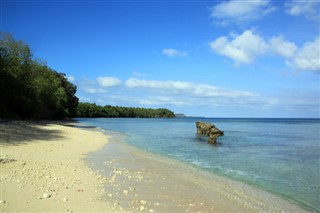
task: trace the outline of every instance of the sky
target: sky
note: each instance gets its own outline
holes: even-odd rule
[[[22,40],[29,45],[35,58],[45,60],[48,66],[59,72],[65,73],[68,79],[77,86],[77,95],[82,102],[95,103],[99,105],[113,105],[154,108],[166,108],[191,116],[222,117],[281,117],[320,118],[320,0],[299,1],[295,0],[280,1],[270,0],[182,1],[157,0],[131,1],[85,0],[19,1],[1,0],[1,31],[11,33],[16,40]]]

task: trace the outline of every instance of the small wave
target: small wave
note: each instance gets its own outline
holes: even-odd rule
[[[227,175],[231,176],[240,177],[251,180],[256,180],[262,178],[259,175],[246,172],[238,170],[230,169],[224,169],[224,171],[225,171]]]
[[[259,176],[255,174],[251,174],[243,171],[238,170],[230,169],[225,168],[220,165],[210,165],[209,163],[202,161],[197,160],[194,160],[190,161],[192,165],[199,166],[197,167],[213,170],[211,171],[216,171],[220,173],[223,173],[228,176],[242,177],[246,177],[252,179],[258,179],[259,177]]]
[[[198,166],[202,168],[211,168],[211,167],[208,163],[196,160],[193,160],[191,163],[194,165]]]
[[[237,170],[229,169],[224,170],[229,174],[231,174],[241,176],[247,176],[247,174],[245,172]]]

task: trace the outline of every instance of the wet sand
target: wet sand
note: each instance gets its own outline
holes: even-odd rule
[[[104,200],[111,204],[121,206],[124,210],[134,212],[142,211],[153,212],[307,212],[307,211],[287,201],[272,194],[237,181],[232,180],[206,172],[180,162],[156,155],[136,148],[122,142],[121,136],[114,133],[107,133],[110,135],[114,134],[107,146],[89,156],[88,161],[92,167],[99,170],[107,179],[107,184],[105,188],[109,193],[105,196]]]

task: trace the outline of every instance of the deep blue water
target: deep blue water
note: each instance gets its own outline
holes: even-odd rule
[[[201,169],[248,183],[273,192],[311,210],[320,212],[320,119],[229,119],[217,118],[213,119],[203,118],[149,119],[98,118],[96,119],[76,119],[82,123],[100,127],[104,129],[123,133],[128,136],[125,142],[148,151],[183,161]],[[199,120],[210,122],[214,124],[220,129],[224,131],[225,135],[219,138],[220,146],[215,146],[197,139],[195,122]]]

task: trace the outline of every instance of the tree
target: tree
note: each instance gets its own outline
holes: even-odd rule
[[[66,78],[65,74],[57,72],[49,67],[41,60],[32,58],[32,54],[30,48],[21,41],[16,41],[9,33],[1,33],[0,42],[0,118],[10,117],[31,118],[65,118],[77,116],[80,117],[128,117],[132,118],[137,117],[149,118],[154,117],[160,118],[167,117],[174,117],[174,113],[167,109],[157,109],[111,106],[99,106],[95,104],[87,103],[79,103],[78,99],[75,95],[77,87],[69,82]]]
[[[0,77],[0,116],[3,117],[40,118],[65,118],[74,116],[76,113],[76,108],[78,104],[78,99],[75,95],[76,91],[76,86],[66,80],[65,74],[56,72],[43,63],[39,60],[33,60],[30,48],[21,41],[15,41],[11,34],[5,33],[1,33],[0,48],[1,59],[0,60],[1,64]]]
[[[29,47],[21,41],[15,41],[10,34],[1,33],[0,48],[0,53],[1,57],[0,62],[1,66],[0,75],[0,102],[3,108],[9,109],[14,112],[20,112],[27,115],[31,114],[32,108],[30,104],[32,101],[32,85],[30,84],[33,74],[30,69],[32,62],[32,55]]]
[[[161,108],[159,109],[141,108],[128,107],[114,106],[107,105],[103,107],[95,104],[89,103],[79,103],[78,107],[77,108],[77,116],[80,117],[115,117],[136,118],[171,118],[175,117],[174,113],[171,111],[167,109]]]

